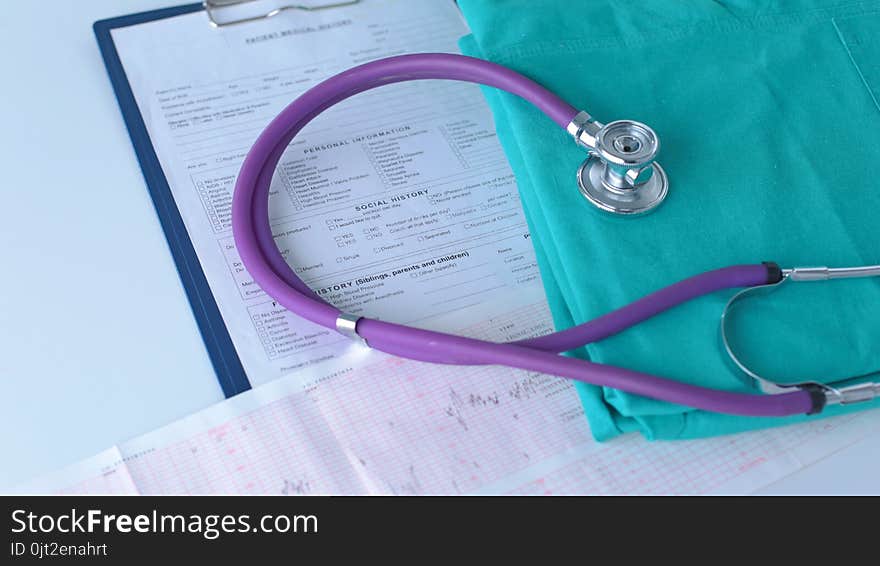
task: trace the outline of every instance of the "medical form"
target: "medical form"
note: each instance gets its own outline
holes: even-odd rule
[[[485,310],[486,299],[499,293],[519,293],[541,300],[540,278],[514,179],[495,134],[491,116],[478,87],[460,83],[424,81],[386,87],[338,105],[311,123],[284,154],[271,186],[270,217],[276,243],[301,278],[324,299],[345,311],[418,326],[425,318],[463,309],[474,309],[486,317],[498,314]],[[230,222],[233,185],[244,156],[260,132],[281,109],[318,81],[359,63],[395,54],[424,51],[457,52],[456,40],[468,31],[454,3],[428,0],[365,1],[354,6],[311,13],[293,13],[252,24],[212,30],[201,12],[113,30],[113,38],[157,155],[207,279],[250,382],[254,386],[353,350],[349,339],[290,314],[262,292],[245,271],[235,249]]]

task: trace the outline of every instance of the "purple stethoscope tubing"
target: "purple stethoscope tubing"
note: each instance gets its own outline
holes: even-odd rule
[[[608,337],[690,299],[722,289],[757,286],[775,282],[779,269],[770,264],[732,266],[700,274],[662,289],[617,310],[572,328],[529,340],[506,343],[496,343],[410,327],[363,317],[356,320],[356,333],[374,349],[413,360],[456,365],[500,365],[567,378],[713,412],[747,416],[780,416],[816,413],[824,407],[824,396],[808,389],[770,395],[729,392],[702,387],[622,368],[559,355],[564,352]],[[396,82],[427,79],[457,80],[492,86],[520,96],[533,104],[564,129],[579,111],[539,84],[505,67],[471,57],[440,53],[397,56],[364,64],[334,76],[313,87],[287,106],[264,130],[246,156],[235,185],[232,209],[233,237],[241,260],[256,283],[281,306],[317,324],[335,330],[342,311],[319,298],[290,268],[275,243],[269,223],[268,201],[270,181],[285,149],[300,130],[324,110],[360,92]]]

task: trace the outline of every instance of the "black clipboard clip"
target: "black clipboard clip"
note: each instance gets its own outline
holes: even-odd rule
[[[268,19],[287,11],[300,11],[311,12],[329,9],[346,7],[360,3],[361,0],[341,0],[320,4],[289,4],[280,6],[265,13],[254,16],[232,19],[224,21],[217,18],[217,12],[230,7],[256,1],[254,0],[203,0],[203,7],[208,17],[209,23],[213,28],[220,28]]]

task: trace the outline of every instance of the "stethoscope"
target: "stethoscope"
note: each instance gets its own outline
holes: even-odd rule
[[[269,223],[268,204],[270,182],[281,157],[295,135],[324,110],[360,92],[393,83],[425,79],[446,79],[478,83],[502,89],[528,100],[569,133],[590,153],[576,175],[581,193],[594,205],[612,214],[637,215],[656,209],[668,193],[668,177],[655,160],[660,144],[654,130],[639,122],[623,120],[602,124],[533,81],[505,67],[474,58],[449,54],[416,54],[381,59],[347,70],[316,85],[290,104],[265,128],[244,160],[234,191],[232,217],[235,242],[243,263],[255,282],[279,304],[308,320],[358,340],[379,351],[419,361],[459,365],[501,365],[572,379],[713,412],[750,416],[780,416],[818,413],[827,405],[865,401],[880,395],[880,381],[841,387],[815,382],[784,384],[755,374],[735,355],[729,343],[727,325],[729,310],[756,290],[771,290],[795,281],[880,276],[880,265],[840,269],[818,268],[782,269],[772,263],[732,266],[696,275],[660,290],[619,309],[572,328],[536,338],[507,343],[496,343],[426,330],[344,313],[317,296],[289,267],[274,242]],[[745,374],[758,381],[764,394],[737,393],[707,388],[609,365],[559,355],[564,352],[604,339],[691,299],[727,288],[747,288],[730,299],[721,321],[725,348]]]

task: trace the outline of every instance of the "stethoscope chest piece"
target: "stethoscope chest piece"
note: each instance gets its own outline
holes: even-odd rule
[[[659,150],[659,140],[655,132],[648,126],[639,122],[627,120],[614,121],[604,125],[590,120],[578,125],[576,140],[589,149],[590,157],[579,167],[577,177],[580,191],[592,204],[607,212],[623,215],[637,215],[647,213],[660,205],[668,194],[668,179],[665,172],[655,159]]]

